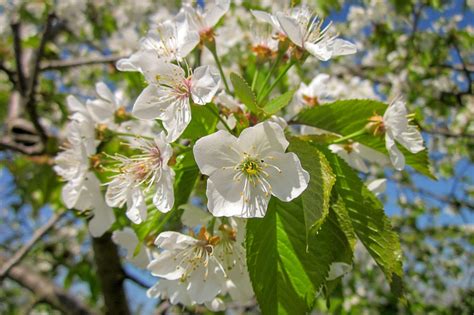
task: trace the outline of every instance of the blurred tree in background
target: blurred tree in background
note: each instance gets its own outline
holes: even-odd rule
[[[53,160],[64,140],[64,126],[69,116],[65,100],[68,93],[91,98],[94,94],[94,83],[104,81],[126,93],[126,106],[131,105],[145,84],[137,73],[118,72],[113,65],[117,60],[132,53],[149,25],[165,18],[179,9],[180,1],[131,1],[125,0],[69,1],[8,1],[0,6],[0,118],[1,122],[0,217],[0,314],[21,314],[33,312],[85,314],[107,309],[109,314],[163,312],[170,308],[166,301],[147,300],[145,290],[153,284],[153,278],[120,260],[118,250],[108,233],[96,240],[89,235],[86,224],[88,213],[66,210],[61,200],[61,182],[52,169]],[[381,272],[363,249],[358,250],[354,267],[328,299],[321,298],[316,308],[317,313],[409,313],[472,314],[474,310],[473,224],[474,136],[474,3],[469,1],[410,0],[362,1],[307,1],[320,14],[333,20],[341,34],[357,44],[360,52],[353,58],[339,58],[321,65],[331,76],[331,85],[342,98],[375,98],[385,100],[403,94],[411,111],[417,114],[417,121],[429,148],[434,173],[439,181],[433,181],[414,174],[409,168],[400,173],[373,167],[369,173],[389,178],[387,190],[381,197],[401,240],[404,258],[406,305],[400,304],[391,294]],[[219,35],[227,39],[222,48],[233,52],[251,34],[249,13],[233,7],[231,17],[224,20]],[[284,7],[285,3],[237,1],[250,8]],[[309,62],[295,71],[308,82],[317,74]],[[236,22],[249,32],[237,35],[231,31]],[[158,219],[150,229],[165,229]],[[178,218],[166,223],[168,227],[180,224]],[[246,311],[257,312],[254,305],[249,305]],[[205,312],[197,307],[188,312]]]

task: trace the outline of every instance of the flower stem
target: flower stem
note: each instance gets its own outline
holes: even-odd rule
[[[260,94],[263,92],[263,91],[266,85],[270,79],[272,74],[280,62],[284,54],[284,52],[280,52],[277,57],[275,61],[267,75],[264,80],[257,94],[259,99]]]
[[[230,95],[231,93],[225,76],[218,56],[216,50],[215,46],[214,48],[210,49],[211,52],[214,58],[220,73],[222,79],[225,86],[226,92]]]
[[[268,89],[262,94],[260,96],[260,93],[257,101],[258,103],[262,101],[266,98],[279,82],[285,75],[288,71],[295,63],[295,61],[291,61],[291,62],[286,65],[286,66],[283,70],[278,76],[272,84],[269,89]]]
[[[214,108],[212,108],[212,105],[206,105],[205,108],[207,108],[213,115],[217,117],[227,130],[232,134],[234,133],[227,123],[219,114],[219,113],[214,110]]]
[[[356,138],[358,136],[362,135],[366,133],[366,129],[364,128],[361,129],[353,133],[346,136],[344,136],[333,141],[332,143],[334,144],[342,142],[352,138]]]
[[[260,71],[258,64],[256,67],[252,81],[252,83],[251,88],[253,92],[255,90],[255,86],[257,79],[259,75],[259,69]]]

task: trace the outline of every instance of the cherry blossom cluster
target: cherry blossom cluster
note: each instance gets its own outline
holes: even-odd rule
[[[317,106],[337,99],[353,97],[327,74],[318,74],[309,85],[301,83],[292,101],[282,112],[282,116],[258,117],[247,112],[245,108],[234,96],[219,55],[226,47],[218,29],[227,27],[223,18],[231,8],[230,0],[217,0],[202,6],[184,5],[176,15],[153,26],[139,42],[138,51],[117,62],[117,70],[140,72],[146,85],[129,110],[125,99],[119,90],[114,94],[104,82],[96,84],[96,97],[83,103],[73,96],[68,97],[68,108],[71,114],[64,149],[57,157],[55,169],[65,182],[62,197],[66,207],[90,213],[89,229],[93,236],[99,236],[110,229],[116,218],[113,208],[120,209],[133,224],[112,234],[114,241],[127,249],[127,260],[141,268],[146,268],[160,280],[148,292],[149,297],[167,299],[173,304],[193,305],[202,304],[213,310],[224,309],[227,299],[244,303],[252,300],[253,292],[246,265],[246,253],[243,243],[246,219],[265,217],[271,197],[288,203],[301,195],[309,185],[310,175],[302,166],[298,155],[287,151],[289,144],[285,133],[315,134],[327,132],[315,128],[287,126],[287,121],[302,109]],[[273,13],[252,10],[249,18],[258,25],[250,43],[259,68],[271,61],[288,63],[283,75],[294,65],[312,59],[326,61],[334,57],[356,53],[356,46],[333,33],[331,23],[327,23],[306,6],[299,6]],[[207,206],[199,208],[192,204],[181,205],[183,230],[162,232],[152,240],[153,246],[146,246],[137,236],[133,227],[147,222],[150,206],[165,214],[176,210],[174,185],[175,175],[174,165],[179,154],[190,151],[201,174],[207,178],[206,191]],[[367,127],[374,136],[384,135],[390,159],[397,171],[403,169],[405,162],[397,143],[414,153],[424,150],[420,133],[409,122],[405,105],[401,100],[395,100],[383,116],[373,115]],[[368,172],[368,163],[388,164],[389,160],[384,155],[357,142],[333,143],[328,147],[360,172]],[[206,107],[219,118],[218,130],[191,142],[181,137],[193,119],[193,107]],[[106,139],[111,136],[120,137],[123,150],[111,155],[101,153]],[[214,60],[205,63],[193,56],[194,51],[211,53]],[[257,102],[272,93],[273,85],[267,84],[257,94]],[[384,179],[371,183],[370,188],[378,193],[384,184]],[[360,89],[361,97],[377,97],[370,88]],[[240,131],[237,126],[242,116],[250,123]],[[238,24],[234,24],[234,32],[238,32]],[[353,82],[362,87],[364,82]],[[218,105],[219,113],[212,106]]]

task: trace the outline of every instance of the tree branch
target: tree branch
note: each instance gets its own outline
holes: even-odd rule
[[[125,271],[124,270],[124,274],[126,278],[127,279],[132,281],[138,285],[146,289],[150,288],[152,285],[147,284],[147,283],[135,275],[129,272]]]
[[[39,302],[43,301],[66,314],[78,315],[97,314],[81,301],[72,296],[66,291],[58,287],[50,280],[42,276],[26,266],[18,265],[10,269],[7,276],[14,281],[33,292],[37,297]],[[0,263],[3,259],[0,255]]]
[[[125,57],[124,56],[114,55],[109,56],[104,56],[89,58],[80,58],[69,60],[56,60],[43,62],[41,65],[41,71],[52,70],[59,70],[72,67],[76,67],[95,64],[110,63],[114,63],[120,59]]]
[[[47,142],[48,137],[45,130],[41,124],[39,120],[39,116],[36,107],[35,96],[35,92],[40,72],[40,62],[43,57],[46,45],[52,36],[53,32],[53,24],[56,18],[55,14],[53,13],[48,15],[44,31],[38,48],[36,52],[32,70],[29,80],[27,100],[25,105],[31,120],[39,134],[44,144]]]
[[[23,61],[22,63],[23,57],[21,41],[21,26],[20,22],[15,22],[11,24],[13,36],[13,45],[15,56],[16,68],[17,80],[18,84],[17,87],[21,95],[26,95],[26,91],[27,87],[26,84],[26,80],[24,72]]]
[[[2,279],[6,276],[10,269],[20,262],[21,260],[38,241],[58,222],[67,211],[62,211],[64,212],[54,214],[47,223],[42,226],[34,233],[32,238],[25,244],[6,262],[1,266],[0,271],[0,279]]]
[[[94,252],[94,258],[97,269],[97,273],[101,286],[106,308],[105,314],[112,315],[128,315],[130,313],[123,285],[125,275],[120,263],[120,259],[117,248],[111,239],[111,233],[106,233],[101,237],[92,239],[92,244]]]

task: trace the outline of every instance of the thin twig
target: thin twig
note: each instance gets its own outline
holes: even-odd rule
[[[95,64],[110,63],[114,63],[120,59],[125,57],[120,55],[112,55],[110,56],[104,56],[89,58],[80,58],[68,60],[56,60],[43,62],[41,65],[41,71],[52,70],[59,70],[72,67],[76,67]]]
[[[16,78],[16,72],[10,69],[5,65],[3,60],[0,60],[0,71],[4,72],[7,76],[10,82],[15,86],[17,81]]]
[[[35,231],[32,238],[24,245],[6,262],[1,266],[0,271],[0,279],[3,279],[8,273],[11,268],[21,261],[21,260],[38,241],[58,222],[67,211],[62,211],[64,212],[54,214],[47,223]]]
[[[147,284],[147,283],[135,275],[134,275],[131,273],[124,270],[125,278],[132,281],[138,285],[146,289],[150,288],[152,285]]]

